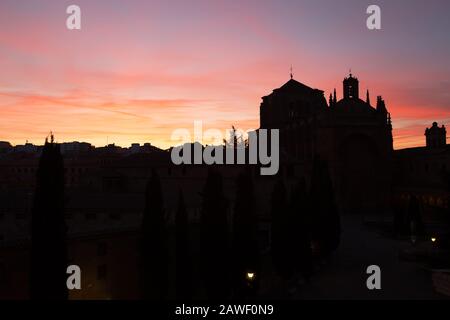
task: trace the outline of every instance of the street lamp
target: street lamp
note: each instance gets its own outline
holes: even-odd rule
[[[247,272],[246,277],[248,281],[253,281],[255,277],[255,273],[253,272]]]

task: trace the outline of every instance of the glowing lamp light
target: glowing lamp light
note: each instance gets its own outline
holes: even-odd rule
[[[255,277],[255,273],[251,272],[247,272],[246,277],[249,281],[253,281]]]
[[[437,241],[438,240],[434,237],[432,237],[431,240],[433,243]]]

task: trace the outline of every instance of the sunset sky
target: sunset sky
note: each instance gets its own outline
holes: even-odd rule
[[[408,1],[318,0],[304,1],[236,1],[192,1],[34,0],[0,0],[0,140],[22,145],[26,140],[40,145],[50,130],[54,131],[57,141],[86,141],[100,147],[108,142],[127,147],[133,142],[148,142],[161,147],[169,147],[172,130],[179,128],[192,129],[194,120],[203,120],[205,128],[227,129],[234,125],[245,130],[259,127],[259,105],[262,97],[289,80],[289,67],[293,65],[295,79],[310,86],[324,90],[326,97],[336,86],[338,98],[342,97],[342,80],[350,68],[360,80],[360,95],[369,87],[374,102],[378,94],[383,96],[392,115],[394,130],[394,144],[396,148],[424,145],[424,128],[436,120],[441,124],[450,124],[450,0]],[[382,11],[382,31],[371,31],[366,28],[366,8],[371,4],[378,4]],[[82,12],[82,30],[66,29],[66,7],[72,4],[80,5]]]

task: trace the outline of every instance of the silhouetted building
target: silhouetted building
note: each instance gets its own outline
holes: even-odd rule
[[[343,95],[344,99],[359,99],[359,82],[357,78],[353,77],[353,76],[350,72],[349,77],[348,77],[344,79],[343,84]]]
[[[445,146],[446,144],[446,129],[444,125],[441,127],[438,126],[437,122],[434,122],[431,128],[427,128],[425,131],[426,141],[426,146],[429,148],[441,148]]]
[[[81,153],[86,152],[94,148],[91,144],[83,142],[79,142],[75,141],[75,142],[62,143],[60,146],[62,155],[63,154],[77,154]]]
[[[371,106],[368,91],[366,101],[359,99],[359,80],[351,74],[343,82],[343,99],[338,101],[335,90],[327,103],[322,90],[311,88],[293,79],[263,98],[260,109],[260,129],[280,129],[280,155],[284,166],[290,174],[303,177],[310,177],[314,156],[318,155],[327,160],[331,170],[339,207],[346,212],[353,211],[364,212],[385,210],[388,204],[391,181],[391,160],[393,148],[391,120],[383,99],[378,96],[376,108]]]
[[[8,153],[9,152],[13,149],[10,143],[9,142],[1,141],[0,142],[0,154]]]
[[[420,202],[424,210],[422,219],[427,223],[429,229],[439,229],[442,225],[442,221],[448,220],[448,211],[450,195],[449,185],[450,169],[450,145],[446,145],[446,131],[444,126],[439,127],[435,121],[431,128],[425,129],[426,142],[426,146],[410,148],[395,151],[395,180],[393,196],[398,204],[405,206],[411,195],[414,195]]]
[[[270,201],[275,182],[281,175],[289,192],[301,177],[309,184],[316,154],[327,160],[340,211],[382,214],[390,209],[390,198],[396,196],[405,200],[412,193],[422,202],[428,212],[444,211],[448,206],[449,193],[444,174],[450,171],[450,148],[445,143],[445,128],[435,125],[427,131],[427,147],[415,148],[393,151],[391,118],[383,99],[378,96],[373,107],[367,90],[365,100],[360,99],[358,79],[351,74],[343,81],[343,98],[338,100],[335,89],[327,102],[322,90],[314,89],[292,79],[262,99],[260,110],[260,129],[280,129],[280,147],[281,167],[277,177],[261,176],[258,167],[245,166],[253,177],[260,250],[267,251],[271,244]],[[138,298],[137,239],[145,204],[144,191],[152,169],[160,175],[167,222],[172,226],[177,212],[179,189],[183,191],[192,247],[199,248],[198,232],[204,187],[209,168],[205,165],[173,165],[170,159],[170,151],[158,149],[150,144],[133,144],[129,149],[113,145],[97,148],[84,143],[73,142],[63,145],[64,169],[67,194],[65,209],[69,245],[68,254],[71,263],[78,264],[83,270],[82,291],[71,291],[71,298],[107,299]],[[42,147],[29,144],[13,147],[8,143],[0,143],[0,173],[0,283],[0,298],[26,298],[28,294],[28,271],[30,236],[30,211],[36,180],[36,171]],[[226,213],[228,221],[232,221],[236,198],[236,179],[243,169],[242,165],[216,166],[223,177],[223,192],[228,203]],[[199,259],[199,252],[194,251],[192,260]]]

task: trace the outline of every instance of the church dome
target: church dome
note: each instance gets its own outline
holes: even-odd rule
[[[334,105],[334,109],[342,112],[357,113],[366,113],[370,114],[376,112],[376,110],[367,103],[364,101],[360,99],[352,98],[348,99],[347,97],[347,99],[343,99],[337,102],[335,106]]]

